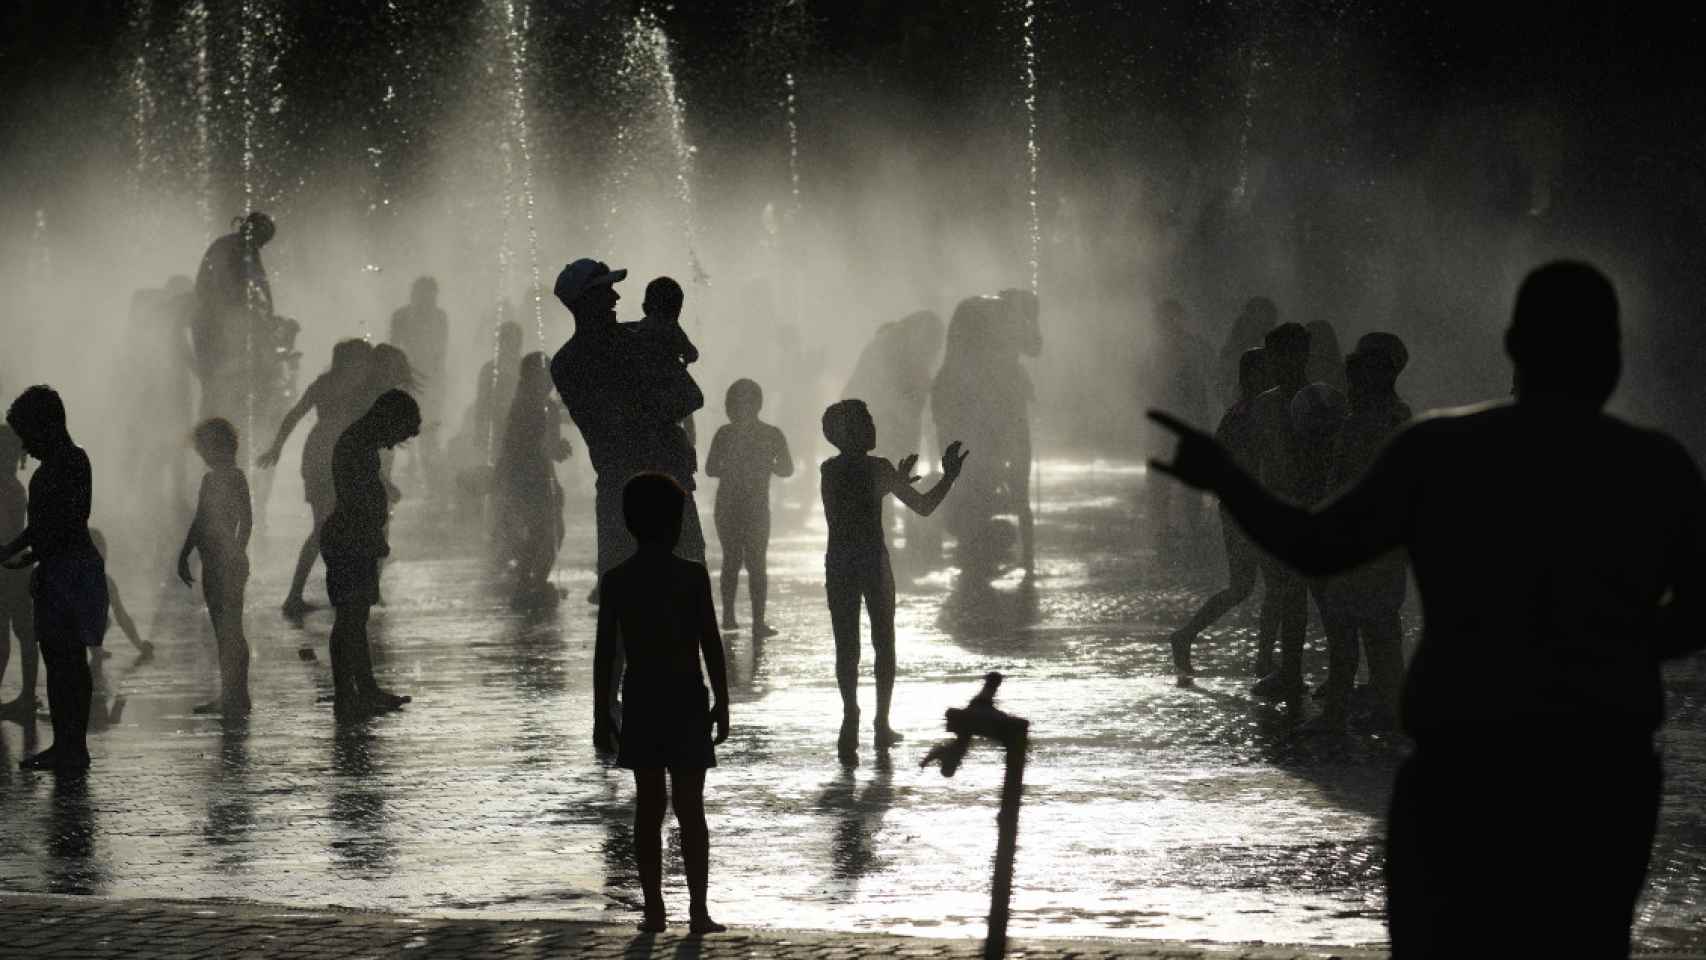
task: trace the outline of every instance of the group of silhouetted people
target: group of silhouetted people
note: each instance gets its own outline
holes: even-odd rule
[[[1328,653],[1314,726],[1340,730],[1353,718],[1358,670],[1366,659],[1377,724],[1396,721],[1417,745],[1399,772],[1389,819],[1387,877],[1395,954],[1436,957],[1470,942],[1544,954],[1608,956],[1625,952],[1657,812],[1661,768],[1651,740],[1663,717],[1659,663],[1705,646],[1706,488],[1692,459],[1672,440],[1602,413],[1621,371],[1618,304],[1609,280],[1587,264],[1559,261],[1531,273],[1519,291],[1505,346],[1515,367],[1513,400],[1415,418],[1396,388],[1409,350],[1393,333],[1367,333],[1345,357],[1329,324],[1283,322],[1269,299],[1250,300],[1216,358],[1203,348],[1176,301],[1161,305],[1154,396],[1195,417],[1225,401],[1213,435],[1161,410],[1149,416],[1179,441],[1175,458],[1152,466],[1218,498],[1229,583],[1168,638],[1176,678],[1190,686],[1198,635],[1263,583],[1254,695],[1303,711],[1308,603],[1317,605]],[[695,932],[720,931],[707,906],[709,840],[703,802],[705,775],[731,725],[722,631],[740,629],[734,610],[741,570],[747,572],[753,642],[775,635],[766,606],[772,480],[795,472],[787,436],[762,418],[765,391],[751,378],[732,383],[703,465],[718,485],[712,517],[722,548],[719,619],[696,501],[697,348],[681,324],[685,292],[668,276],[649,282],[639,322],[618,322],[620,269],[586,258],[564,266],[552,290],[574,318],[575,332],[554,356],[520,352],[519,326],[502,325],[470,417],[491,471],[472,480],[489,504],[493,556],[523,601],[557,596],[548,579],[564,539],[564,493],[555,466],[571,454],[554,386],[595,470],[597,633],[592,741],[636,778],[636,853],[645,902],[642,930],[663,929],[661,826],[671,804],[679,822]],[[1042,348],[1036,295],[1013,290],[961,302],[946,327],[926,312],[880,328],[840,399],[821,412],[822,435],[836,450],[818,469],[827,536],[824,573],[842,712],[836,751],[843,765],[859,762],[860,613],[869,617],[877,686],[871,743],[883,751],[902,739],[889,721],[896,666],[890,495],[919,519],[903,528],[908,551],[933,542],[923,522],[945,504],[963,571],[986,576],[1013,539],[1027,575],[1035,568],[1029,377],[1020,359]],[[419,282],[392,321],[392,343],[338,342],[330,365],[277,420],[275,439],[256,461],[271,468],[298,422],[314,413],[301,464],[311,521],[283,607],[299,619],[309,572],[321,557],[334,618],[330,643],[336,716],[358,720],[410,701],[376,682],[367,632],[390,542],[393,449],[441,427],[448,332],[434,283]],[[0,720],[32,716],[37,652],[45,669],[54,741],[22,765],[71,774],[89,767],[91,659],[113,617],[137,641],[90,524],[93,466],[71,436],[60,395],[35,385],[12,401],[0,439],[0,673],[18,640],[25,696],[0,708]],[[254,338],[280,358],[260,251],[274,227],[258,213],[207,252],[188,319],[205,399],[192,444],[206,467],[176,565],[185,584],[199,577],[218,651],[220,698],[197,710],[240,716],[251,709],[243,612],[256,507],[238,455],[243,427],[255,424]],[[915,487],[926,402],[946,447],[929,490]],[[1412,569],[1425,616],[1423,636],[1405,668],[1402,613]],[[456,487],[435,438],[412,462],[440,498]],[[1192,501],[1156,489],[1157,526],[1194,525]],[[1490,903],[1517,917],[1556,914],[1568,924],[1485,923]],[[26,455],[39,461],[26,493],[16,476]],[[241,330],[251,369],[231,358]],[[1512,744],[1511,731],[1545,731]]]

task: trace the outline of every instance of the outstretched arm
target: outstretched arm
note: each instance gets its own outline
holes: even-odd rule
[[[963,450],[960,441],[954,441],[944,453],[942,460],[943,475],[929,492],[920,493],[911,486],[910,470],[916,459],[915,455],[903,459],[899,467],[888,476],[889,489],[883,492],[891,492],[907,507],[922,516],[930,516],[943,501],[956,480],[969,453]]]
[[[1172,475],[1190,486],[1214,492],[1253,541],[1285,563],[1310,576],[1324,576],[1347,570],[1407,542],[1414,481],[1412,442],[1400,433],[1358,482],[1315,512],[1278,499],[1235,463],[1229,454],[1209,435],[1164,412],[1150,410],[1149,418],[1179,436],[1178,450],[1172,463],[1151,460],[1152,469]]]
[[[725,654],[717,622],[708,573],[702,566],[697,569],[699,579],[700,647],[716,702],[713,717],[716,729],[713,743],[721,744],[727,738],[730,724],[729,697]]]
[[[134,621],[124,604],[116,582],[108,575],[107,580],[107,587],[110,607],[113,618],[132,645],[139,647],[144,646]]]
[[[319,392],[312,383],[303,393],[299,400],[286,414],[281,422],[273,442],[269,447],[257,460],[257,465],[263,468],[269,469],[276,465],[280,457],[284,446],[295,427],[317,403],[319,398]]]

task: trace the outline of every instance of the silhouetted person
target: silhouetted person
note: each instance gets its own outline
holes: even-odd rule
[[[239,441],[237,430],[229,421],[217,418],[199,423],[194,432],[194,447],[208,468],[201,483],[195,515],[179,553],[177,575],[188,586],[194,583],[189,560],[192,553],[200,554],[203,593],[214,632],[221,683],[221,700],[196,708],[196,712],[220,712],[227,716],[240,716],[250,709],[248,675],[250,654],[243,625],[244,594],[250,571],[247,548],[252,530],[252,510],[247,479],[236,463]]]
[[[930,491],[921,494],[912,487],[916,454],[902,459],[898,465],[870,454],[877,441],[875,424],[864,401],[849,398],[828,406],[822,417],[823,435],[839,452],[821,464],[821,495],[829,533],[825,560],[826,590],[836,649],[836,677],[844,711],[838,741],[838,756],[843,764],[858,763],[858,668],[861,652],[859,618],[861,604],[868,610],[875,658],[876,702],[873,743],[882,751],[903,739],[890,725],[890,707],[895,677],[895,584],[882,528],[881,503],[891,493],[911,510],[927,517],[936,510],[958,478],[967,455],[957,440],[942,455],[942,477]]]
[[[1214,489],[1259,545],[1313,575],[1342,572],[1397,548],[1408,548],[1424,609],[1424,633],[1405,678],[1401,724],[1417,745],[1398,773],[1388,827],[1388,912],[1395,958],[1460,956],[1467,942],[1486,955],[1624,957],[1655,826],[1661,777],[1651,738],[1665,715],[1659,664],[1706,644],[1706,484],[1684,448],[1661,433],[1632,426],[1601,412],[1620,375],[1617,296],[1606,278],[1586,263],[1553,262],[1529,274],[1519,291],[1504,345],[1515,366],[1515,399],[1428,416],[1399,431],[1359,480],[1319,510],[1301,510],[1263,489],[1208,437],[1161,413],[1151,414],[1182,436],[1171,471],[1192,485]],[[1509,736],[1539,731],[1514,750]]]
[[[202,383],[201,417],[223,416],[234,421],[245,419],[255,371],[250,368],[251,335],[260,325],[256,321],[273,316],[273,299],[260,251],[275,235],[275,224],[266,213],[253,212],[235,222],[234,232],[215,239],[203,255],[195,282],[198,303],[192,325],[198,373]]]
[[[524,356],[496,465],[494,543],[498,563],[515,568],[515,599],[519,602],[554,601],[558,596],[548,581],[564,536],[563,493],[554,468],[571,454],[570,444],[563,436],[560,408],[553,396],[546,355],[537,351]]]
[[[414,472],[423,478],[429,491],[435,495],[442,493],[442,429],[444,424],[448,349],[448,317],[438,303],[439,287],[435,277],[421,276],[412,283],[409,303],[393,312],[386,340],[401,349],[418,375],[419,384],[413,392],[422,408],[422,434],[413,447]]]
[[[150,411],[151,429],[122,431],[121,460],[133,499],[125,504],[127,511],[138,514],[126,531],[128,535],[147,539],[160,531],[152,525],[188,515],[189,499],[187,461],[179,439],[189,431],[194,413],[193,392],[195,361],[190,329],[197,302],[189,276],[172,276],[163,288],[137,290],[131,299],[128,322],[122,340],[115,380],[128,386],[123,400],[132,409]]]
[[[117,583],[109,573],[105,576],[110,622],[118,625],[122,633],[137,652],[139,661],[149,660],[155,653],[153,644],[142,638],[135,622],[124,603]],[[107,569],[108,547],[102,532],[98,529],[91,527],[88,532],[96,550],[103,562],[103,569]],[[89,647],[89,657],[96,660],[110,657],[111,653],[103,645]]]
[[[722,551],[721,594],[723,629],[738,630],[734,609],[740,571],[744,565],[747,572],[753,637],[760,640],[777,634],[766,619],[767,587],[767,556],[771,525],[769,494],[770,477],[791,477],[795,467],[785,437],[779,429],[758,419],[763,402],[763,390],[754,380],[738,379],[728,388],[724,408],[730,421],[714,434],[705,465],[706,475],[720,479],[712,513]]]
[[[554,292],[575,318],[575,333],[552,358],[551,377],[582,436],[587,455],[596,473],[597,569],[602,575],[636,549],[621,519],[621,492],[628,479],[642,472],[660,472],[672,478],[688,494],[683,503],[683,532],[676,551],[686,559],[704,562],[704,537],[693,496],[696,454],[679,424],[703,405],[703,394],[686,369],[655,340],[617,323],[615,308],[620,298],[613,285],[626,277],[627,270],[612,270],[601,262],[583,258],[565,266],[556,280]]]
[[[1236,401],[1239,391],[1239,372],[1240,358],[1245,350],[1263,347],[1266,335],[1279,323],[1278,309],[1270,298],[1258,296],[1249,299],[1234,321],[1220,350],[1216,368],[1217,372],[1216,383],[1221,402],[1229,406]]]
[[[1186,624],[1170,636],[1172,660],[1180,685],[1188,685],[1195,672],[1191,660],[1191,649],[1200,632],[1247,599],[1254,589],[1260,564],[1260,554],[1222,504],[1220,508],[1220,521],[1229,575],[1228,586],[1207,599]],[[1271,387],[1262,347],[1245,351],[1240,363],[1240,396],[1222,417],[1215,434],[1216,439],[1240,465],[1249,470],[1257,461],[1257,428],[1254,412],[1254,399]],[[1272,607],[1264,603],[1264,612]],[[1164,482],[1158,476],[1154,482]]]
[[[282,610],[286,618],[299,619],[313,608],[304,598],[307,581],[320,548],[320,531],[336,503],[333,475],[333,448],[341,434],[366,410],[374,348],[361,339],[346,339],[334,345],[330,368],[314,380],[304,392],[299,402],[287,413],[271,446],[257,459],[257,465],[265,470],[275,466],[293,429],[308,412],[315,412],[316,421],[304,443],[301,466],[304,495],[311,511],[312,526],[301,548]]]
[[[1312,321],[1305,326],[1310,335],[1310,354],[1305,376],[1310,383],[1326,383],[1342,393],[1348,390],[1344,356],[1335,330],[1331,324],[1325,321]]]
[[[842,398],[865,398],[868,404],[882,445],[875,453],[896,462],[921,450],[924,411],[930,399],[931,385],[946,331],[940,318],[932,311],[917,311],[899,320],[881,325],[861,354],[842,394]],[[903,515],[907,554],[921,560],[922,541],[931,536],[911,512]],[[890,529],[885,501],[885,533]]]
[[[419,434],[419,406],[406,392],[391,389],[382,396],[336,440],[332,461],[336,506],[326,520],[319,539],[326,566],[327,593],[336,612],[330,640],[335,692],[335,711],[340,719],[359,718],[399,707],[411,698],[380,690],[373,674],[367,631],[369,613],[379,596],[379,563],[390,552],[385,533],[391,504],[380,469],[380,453]]]
[[[107,625],[109,600],[103,560],[90,536],[88,524],[92,493],[92,471],[88,457],[69,435],[62,399],[52,388],[40,385],[27,389],[11,405],[5,418],[30,456],[41,462],[30,479],[26,529],[0,549],[0,559],[9,570],[35,566],[31,582],[36,639],[45,665],[54,739],[52,746],[22,761],[23,768],[67,772],[88,769],[87,736],[92,690],[87,650],[100,645]]]
[[[22,724],[31,724],[36,716],[39,657],[35,636],[32,600],[30,594],[30,575],[26,570],[0,569],[0,680],[4,675],[12,652],[12,637],[16,637],[19,649],[21,689],[17,698],[0,706],[0,718]],[[0,427],[0,541],[10,542],[28,527],[28,494],[17,476],[23,467],[25,452],[20,437],[9,427]]]
[[[684,303],[684,292],[678,282],[668,276],[660,276],[649,282],[646,288],[642,305],[643,317],[636,325],[637,330],[656,338],[663,350],[684,366],[696,363],[700,353],[680,324],[680,316]]]
[[[1309,353],[1309,334],[1297,323],[1284,323],[1269,331],[1263,345],[1268,371],[1275,385],[1254,399],[1252,413],[1255,423],[1255,470],[1268,490],[1295,503],[1312,503],[1320,498],[1324,475],[1311,470],[1312,464],[1304,457],[1291,411],[1292,400],[1307,386],[1306,369]],[[1260,698],[1281,700],[1298,707],[1302,702],[1302,653],[1308,621],[1308,586],[1301,575],[1278,558],[1264,554],[1262,562],[1263,581],[1273,607],[1265,618],[1277,626],[1280,655],[1279,669],[1266,673],[1255,685],[1252,692]],[[1260,653],[1269,641],[1264,637],[1259,648],[1259,669],[1268,667]]]
[[[1148,406],[1194,411],[1193,417],[1210,417],[1210,378],[1211,348],[1194,334],[1185,308],[1176,299],[1163,299],[1156,308],[1146,361],[1138,372],[1140,389]],[[1148,521],[1159,543],[1171,545],[1177,536],[1194,541],[1203,526],[1202,497],[1168,482],[1147,484]],[[1152,439],[1158,449],[1170,439],[1160,431],[1155,431]]]
[[[495,463],[504,420],[513,402],[522,354],[523,330],[517,322],[505,320],[496,329],[496,354],[481,366],[476,382],[474,435],[482,458],[489,458],[488,462]]]
[[[1329,632],[1329,676],[1323,692],[1322,724],[1336,726],[1344,724],[1362,653],[1366,649],[1371,684],[1387,717],[1395,716],[1403,670],[1402,645],[1402,607],[1407,590],[1407,566],[1403,551],[1395,550],[1328,582],[1322,616],[1335,624]],[[1357,349],[1346,360],[1349,414],[1332,455],[1330,488],[1335,491],[1349,487],[1371,465],[1387,442],[1412,416],[1410,408],[1396,395],[1395,382],[1407,354],[1401,341],[1391,334],[1372,334],[1360,339]]]
[[[1026,311],[1022,298],[972,297],[961,301],[950,320],[942,364],[932,386],[931,397],[937,437],[960,437],[981,455],[962,483],[962,495],[947,509],[946,526],[956,538],[959,562],[963,569],[983,569],[993,566],[1010,541],[1002,541],[1003,528],[992,521],[995,514],[1013,512],[1020,517],[1021,553],[1029,572],[1028,538],[1030,451],[1027,410],[1033,394],[1032,384],[1019,359],[1025,339],[1018,328]]]
[[[674,804],[690,898],[690,929],[697,933],[722,931],[707,908],[709,837],[702,801],[706,770],[716,765],[714,746],[727,738],[730,722],[726,667],[706,568],[674,555],[686,510],[686,492],[669,476],[646,472],[627,481],[621,496],[625,523],[638,545],[634,553],[601,576],[595,662],[594,743],[605,751],[618,739],[617,763],[634,771],[636,794],[634,845],[644,901],[643,931],[663,931],[667,916],[662,894],[662,824],[667,807]],[[611,723],[612,690],[619,657],[627,664],[622,674],[622,722],[619,732]],[[706,673],[716,705],[707,706]]]

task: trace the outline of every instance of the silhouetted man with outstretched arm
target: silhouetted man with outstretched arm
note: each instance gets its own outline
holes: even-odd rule
[[[1399,545],[1408,548],[1423,604],[1424,634],[1405,679],[1401,720],[1417,747],[1398,772],[1390,814],[1387,855],[1388,913],[1395,958],[1482,955],[1627,957],[1633,905],[1643,883],[1659,800],[1660,764],[1651,740],[1664,715],[1659,663],[1706,645],[1706,485],[1691,458],[1673,439],[1603,414],[1620,372],[1618,307],[1610,281],[1586,263],[1557,262],[1530,273],[1519,293],[1505,348],[1515,364],[1515,400],[1428,416],[1400,432],[1359,481],[1315,512],[1288,505],[1265,492],[1206,435],[1161,412],[1150,416],[1181,436],[1175,463],[1155,465],[1192,485],[1214,490],[1253,540],[1307,574],[1337,574]]]

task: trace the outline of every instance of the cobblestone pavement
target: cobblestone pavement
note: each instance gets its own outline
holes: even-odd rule
[[[1300,736],[1281,714],[1246,697],[1254,610],[1236,613],[1198,645],[1199,689],[1173,686],[1164,636],[1223,577],[1212,539],[1195,557],[1162,556],[1144,545],[1140,470],[1115,465],[1046,463],[1038,581],[968,585],[943,572],[923,577],[902,595],[899,612],[900,668],[895,721],[908,740],[884,758],[867,747],[860,768],[839,770],[832,754],[838,710],[821,572],[821,521],[779,525],[772,552],[772,619],[782,635],[757,644],[745,630],[730,636],[735,728],[707,785],[713,842],[712,904],[724,921],[750,927],[977,937],[984,919],[1000,765],[997,751],[982,748],[952,780],[917,768],[948,706],[962,704],[989,668],[1007,673],[1001,704],[1033,722],[1012,924],[1015,937],[1375,945],[1383,942],[1379,822],[1401,744],[1381,735]],[[339,729],[330,715],[325,612],[295,629],[276,614],[298,533],[307,521],[280,490],[271,537],[257,547],[247,614],[256,714],[243,725],[190,713],[214,691],[213,656],[196,594],[128,560],[113,567],[159,656],[140,664],[115,632],[102,678],[105,727],[94,738],[95,769],[82,781],[17,771],[16,759],[46,732],[0,723],[0,890],[319,905],[474,919],[535,918],[627,924],[636,907],[629,775],[598,762],[588,745],[592,633],[589,509],[570,503],[571,536],[557,578],[569,598],[552,610],[515,611],[491,580],[479,535],[458,536],[405,500],[373,634],[383,682],[416,697],[402,713]],[[1647,950],[1706,947],[1706,673],[1697,661],[1671,671],[1665,807],[1636,935]],[[686,905],[672,836],[666,895],[675,909]],[[1513,750],[1548,731],[1506,731]],[[0,685],[9,700],[18,684],[15,666]]]

